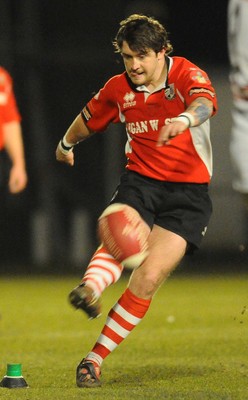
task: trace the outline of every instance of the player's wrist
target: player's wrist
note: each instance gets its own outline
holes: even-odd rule
[[[66,155],[72,151],[74,146],[78,143],[71,143],[67,141],[66,135],[60,140],[59,144],[59,148],[61,152],[65,155]]]
[[[176,117],[171,119],[172,122],[184,122],[182,123],[186,124],[186,128],[188,128],[194,126],[195,126],[195,119],[192,114],[189,113],[189,112],[185,112],[180,114]]]
[[[188,123],[188,127],[192,127],[195,126],[195,119],[193,115],[191,113],[187,112],[182,112],[184,113],[179,114],[177,118],[181,118],[182,119],[183,117],[185,121],[187,118]]]
[[[184,116],[180,116],[180,115],[174,118],[172,118],[171,122],[184,122],[182,123],[186,124],[186,128],[189,128],[190,124],[190,122],[188,118]]]
[[[59,149],[62,154],[67,155],[72,151],[73,147],[74,146],[68,147],[70,146],[65,146],[63,142],[63,138],[61,141],[60,139],[59,145]]]

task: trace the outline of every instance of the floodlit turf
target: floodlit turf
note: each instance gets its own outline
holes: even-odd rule
[[[67,294],[78,282],[78,278],[58,278],[54,277],[38,278],[0,277],[0,356],[0,380],[5,375],[7,363],[21,363],[23,375],[29,385],[29,389],[10,389],[0,388],[0,398],[15,400],[74,400],[130,399],[217,400],[248,400],[248,275],[196,276],[184,276],[175,274],[166,282],[157,294],[146,317],[114,353],[105,360],[102,371],[103,387],[94,389],[78,389],[75,384],[75,370],[78,363],[95,342],[110,307],[123,291],[127,282],[127,276],[112,287],[107,289],[103,296],[103,314],[101,319],[90,321],[79,311],[74,311],[67,301]]]

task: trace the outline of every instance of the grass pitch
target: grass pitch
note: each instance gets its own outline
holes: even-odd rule
[[[0,367],[0,381],[5,374],[7,363],[21,363],[23,375],[30,387],[23,389],[12,389],[0,388],[0,398],[15,400],[71,400],[134,399],[213,400],[248,400],[248,275],[196,276],[192,275],[182,276],[176,273],[163,285],[155,297],[149,311],[144,319],[121,345],[105,360],[102,370],[103,387],[94,389],[78,389],[75,384],[75,370],[78,363],[93,345],[104,323],[108,311],[124,290],[129,276],[123,278],[116,284],[105,291],[102,298],[103,314],[101,318],[89,322],[82,312],[74,310],[67,302],[67,295],[80,279],[76,277],[0,277],[0,346],[1,350]]]

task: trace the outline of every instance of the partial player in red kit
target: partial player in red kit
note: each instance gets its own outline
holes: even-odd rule
[[[122,342],[145,315],[155,293],[186,254],[199,247],[202,238],[206,231],[213,207],[207,191],[212,173],[212,153],[211,148],[209,118],[216,113],[217,103],[215,91],[206,72],[183,57],[171,57],[172,47],[165,28],[155,18],[134,14],[121,22],[114,42],[115,50],[122,55],[126,72],[122,74],[112,77],[98,93],[87,104],[75,119],[58,145],[56,152],[57,160],[72,166],[74,162],[73,147],[96,132],[104,131],[110,123],[125,123],[127,135],[126,154],[127,160],[126,171],[122,176],[110,204],[99,219],[99,224],[109,214],[115,215],[115,203],[119,212],[123,206],[123,213],[132,216],[138,212],[139,223],[134,228],[138,235],[142,233],[142,241],[146,241],[146,250],[145,255],[133,271],[126,290],[110,311],[103,329],[94,346],[77,367],[76,382],[79,387],[94,387],[100,385],[100,371],[103,360]],[[80,285],[73,289],[69,296],[72,305],[85,311],[91,319],[100,315],[100,296],[105,288],[119,279],[123,269],[123,263],[112,245],[114,251],[109,251],[110,248],[102,233],[103,242],[96,251],[91,260]],[[111,232],[111,239],[116,240],[115,233]]]
[[[21,118],[17,106],[15,96],[13,90],[13,84],[12,79],[8,72],[4,68],[0,67],[0,152],[5,150],[10,158],[11,166],[8,181],[8,187],[10,192],[14,194],[19,192],[26,188],[27,180],[27,176],[25,162],[22,132],[20,122]],[[0,175],[0,183],[4,179]]]

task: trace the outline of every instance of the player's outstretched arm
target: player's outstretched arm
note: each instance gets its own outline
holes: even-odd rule
[[[204,97],[200,97],[195,99],[185,111],[176,117],[170,119],[166,125],[161,128],[158,139],[157,145],[162,146],[170,143],[168,142],[179,134],[183,133],[188,128],[200,125],[204,122],[209,118],[210,118],[213,112],[213,105],[212,101]]]
[[[22,133],[21,124],[17,121],[13,121],[3,124],[4,143],[6,151],[11,161],[12,165],[10,171],[9,180],[8,184],[10,193],[15,194],[20,192],[25,189],[27,184],[28,180],[25,163],[24,147]]]
[[[73,150],[74,146],[80,142],[85,140],[92,134],[87,127],[84,122],[82,118],[81,114],[79,114],[72,123],[64,136],[58,144],[56,151],[56,157],[57,161],[66,163],[71,166],[75,165],[74,164],[74,155]]]

